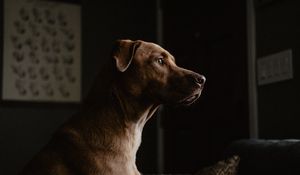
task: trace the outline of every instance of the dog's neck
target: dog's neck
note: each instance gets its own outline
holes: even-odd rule
[[[142,98],[138,98],[117,87],[113,87],[113,93],[116,98],[119,105],[122,113],[121,116],[123,116],[123,120],[126,128],[130,133],[128,134],[132,134],[133,142],[130,144],[133,144],[135,148],[133,148],[133,154],[137,154],[136,153],[141,142],[141,138],[143,129],[146,123],[153,115],[157,110],[159,106],[159,105],[149,102]]]
[[[132,156],[136,157],[135,156],[139,146],[140,146],[142,133],[144,126],[146,123],[153,115],[157,110],[159,106],[160,105],[157,105],[136,97],[127,93],[116,87],[113,88],[113,93],[121,110],[121,114],[125,129],[129,132],[130,137],[132,138],[131,143],[133,147],[132,148]]]
[[[136,168],[135,163],[136,154],[141,142],[142,132],[145,124],[151,117],[159,107],[159,105],[145,101],[145,100],[139,99],[129,94],[118,86],[112,86],[110,94],[106,94],[109,96],[106,106],[102,104],[100,108],[96,106],[85,110],[88,110],[88,115],[80,119],[80,122],[87,122],[90,128],[83,128],[84,132],[89,135],[90,140],[88,140],[89,144],[93,146],[95,150],[99,150],[103,152],[102,156],[107,154],[105,153],[111,153],[115,155],[109,154],[111,161],[124,162],[117,166],[121,169],[123,166],[128,168],[127,164]]]
[[[124,118],[125,123],[129,125],[136,125],[142,130],[145,124],[157,110],[159,106],[158,104],[155,104],[145,100],[142,97],[138,98],[123,91],[115,86],[113,88],[113,94],[116,98],[121,109],[122,113],[122,115]]]

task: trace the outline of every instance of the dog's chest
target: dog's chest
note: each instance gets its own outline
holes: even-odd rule
[[[128,130],[126,136],[127,134],[127,136],[126,140],[123,141],[123,143],[126,143],[122,145],[127,148],[124,148],[133,155],[135,156],[136,153],[141,143],[142,131],[142,129],[138,127],[133,127],[129,129]]]
[[[135,163],[136,159],[136,154],[139,147],[141,143],[141,137],[142,133],[141,133],[140,129],[129,129],[124,132],[122,137],[116,137],[114,140],[116,145],[115,145],[117,149],[112,153],[114,154],[105,153],[101,152],[94,154],[94,162],[98,168],[102,171],[102,174],[113,175],[140,175]]]

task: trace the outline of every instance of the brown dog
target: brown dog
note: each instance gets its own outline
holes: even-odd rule
[[[24,169],[21,174],[24,175],[140,175],[135,163],[136,153],[141,142],[141,136],[143,128],[145,124],[158,108],[160,104],[168,103],[177,104],[184,104],[188,105],[192,103],[200,96],[205,80],[203,76],[191,71],[176,66],[174,58],[171,54],[156,44],[142,41],[118,40],[115,48],[112,53],[112,58],[109,65],[105,67],[105,76],[99,77],[93,87],[90,94],[85,102],[82,110],[68,121],[56,132],[51,140],[40,153],[36,155],[33,159]]]

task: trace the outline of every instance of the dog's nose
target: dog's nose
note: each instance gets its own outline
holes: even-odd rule
[[[193,78],[194,82],[201,85],[202,87],[205,83],[206,79],[203,75],[195,74],[194,73]]]

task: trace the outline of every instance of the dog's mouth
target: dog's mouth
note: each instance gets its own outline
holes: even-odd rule
[[[203,85],[198,84],[200,85],[194,90],[194,92],[189,95],[181,100],[177,104],[181,105],[188,106],[194,103],[201,95],[203,89]]]
[[[199,94],[196,94],[189,96],[186,98],[180,101],[179,104],[186,105],[191,105],[192,104],[200,97],[201,93],[197,93]]]

